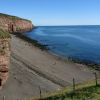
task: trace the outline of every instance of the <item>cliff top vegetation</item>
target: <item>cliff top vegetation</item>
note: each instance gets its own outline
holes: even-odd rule
[[[0,17],[3,17],[8,18],[12,20],[25,20],[31,22],[30,20],[24,19],[19,17],[6,14],[0,13]]]
[[[4,31],[0,29],[0,39],[10,38],[11,37],[9,33]]]

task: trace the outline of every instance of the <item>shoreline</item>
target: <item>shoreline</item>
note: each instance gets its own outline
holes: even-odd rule
[[[58,54],[55,53],[49,50],[48,45],[44,45],[44,44],[38,42],[38,40],[35,40],[28,37],[23,34],[25,33],[11,33],[18,37],[28,42],[29,43],[30,43],[36,47],[38,47],[38,48],[47,52],[52,55],[57,57],[62,60],[67,61],[73,62],[76,63],[85,65],[90,68],[91,68],[96,71],[100,71],[100,64],[95,64],[97,63],[86,60],[81,60],[77,58],[67,57],[63,57]]]
[[[95,64],[97,63],[87,60],[81,60],[77,58],[68,57],[70,58],[68,58],[70,62],[71,60],[72,62],[85,65],[90,68],[96,71],[99,71],[100,73],[100,64]]]
[[[87,66],[88,68],[98,72],[100,72],[100,64],[93,63],[89,61],[85,60],[87,61],[83,60],[81,60],[76,58],[68,57],[63,57],[59,55],[52,52],[53,51],[49,51],[47,52],[56,57],[58,57],[58,59],[68,62],[76,63],[77,64],[81,64]]]
[[[42,50],[48,50],[50,49],[46,47],[49,45],[44,45],[40,43],[36,40],[30,39],[30,38],[25,36],[24,33],[11,33],[17,37],[22,39],[28,42],[41,49]]]

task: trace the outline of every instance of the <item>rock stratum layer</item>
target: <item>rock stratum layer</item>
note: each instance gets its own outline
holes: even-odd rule
[[[8,32],[12,33],[13,32],[22,32],[20,33],[32,30],[33,26],[34,27],[31,21],[29,20],[24,19],[14,16],[12,16],[0,13],[0,29],[1,29]]]
[[[2,87],[6,82],[8,78],[9,74],[10,57],[11,50],[9,49],[11,49],[10,42],[11,40],[10,33],[14,33],[16,32],[20,33],[32,30],[33,26],[31,21],[24,19],[14,16],[7,15],[5,14],[1,14],[0,12],[0,88],[2,88]]]

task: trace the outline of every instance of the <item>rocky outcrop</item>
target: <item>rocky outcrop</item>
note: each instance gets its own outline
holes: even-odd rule
[[[2,87],[5,83],[8,77],[9,69],[10,55],[10,35],[9,37],[8,33],[6,33],[0,30],[0,88],[2,88]]]
[[[32,28],[35,26],[31,24],[33,23],[29,20],[24,19],[14,16],[7,15],[5,14],[1,14],[0,12],[0,29],[1,29],[8,32],[12,33],[13,32],[20,32],[20,33],[32,30]]]
[[[10,33],[16,33],[16,32],[20,33],[32,30],[34,26],[33,26],[31,21],[24,19],[14,16],[10,16],[5,14],[1,14],[0,12],[0,88],[2,88],[2,87],[6,82],[8,77],[9,71],[10,55]]]

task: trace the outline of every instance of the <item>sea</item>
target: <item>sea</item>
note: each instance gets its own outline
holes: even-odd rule
[[[85,25],[83,26],[39,26],[34,29],[30,32],[25,33],[25,37],[26,36],[34,40],[36,40],[40,43],[48,46],[50,52],[54,53],[54,54],[58,55],[63,58],[67,59],[69,58],[75,60],[77,59],[78,60],[82,62],[87,62],[91,63],[100,64],[100,26],[98,25]]]

